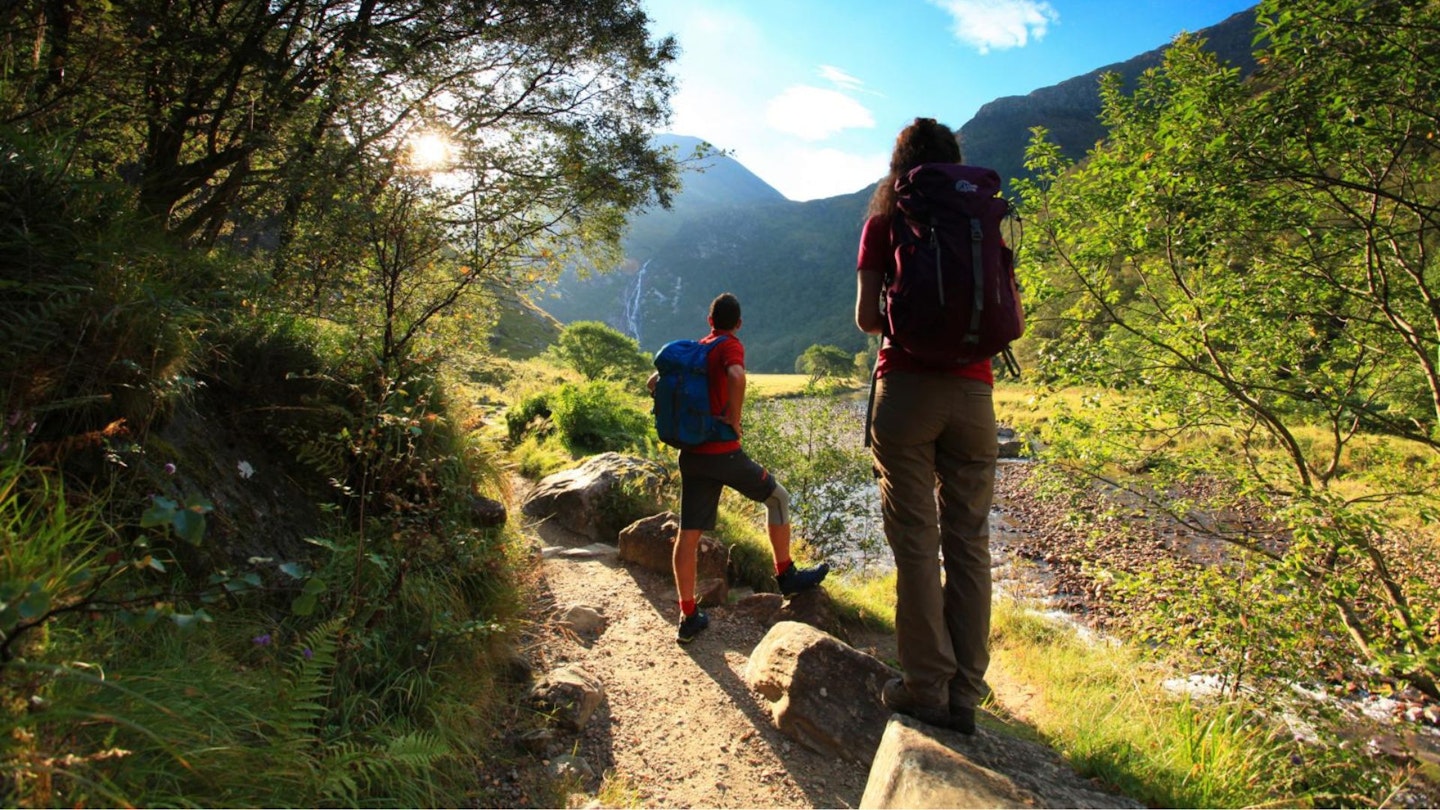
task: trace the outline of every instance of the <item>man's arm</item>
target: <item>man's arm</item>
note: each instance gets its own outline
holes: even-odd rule
[[[883,285],[883,274],[878,271],[861,269],[857,271],[857,296],[855,314],[855,320],[859,329],[867,334],[881,334],[883,322],[879,307],[880,296]]]
[[[727,367],[728,394],[726,415],[722,419],[734,428],[738,436],[742,434],[741,423],[741,417],[746,388],[746,375],[744,366],[736,364]]]

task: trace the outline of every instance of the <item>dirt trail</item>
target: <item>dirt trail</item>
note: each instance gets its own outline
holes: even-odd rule
[[[620,564],[612,546],[594,546],[558,527],[543,525],[532,530],[546,549],[540,613],[554,615],[575,604],[599,609],[609,621],[605,630],[592,640],[567,631],[554,622],[544,623],[536,645],[537,669],[546,670],[568,663],[581,664],[605,685],[605,699],[577,741],[575,753],[585,759],[597,775],[610,774],[637,793],[639,804],[648,807],[855,807],[860,802],[868,772],[852,763],[819,755],[786,738],[772,727],[764,701],[745,684],[744,673],[748,657],[767,629],[731,606],[709,609],[712,625],[688,646],[676,644],[673,585],[669,577]]]

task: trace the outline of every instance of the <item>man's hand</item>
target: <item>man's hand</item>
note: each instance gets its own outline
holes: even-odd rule
[[[647,386],[649,393],[653,396],[656,387],[658,383],[659,375],[658,371],[651,374],[647,381]]]

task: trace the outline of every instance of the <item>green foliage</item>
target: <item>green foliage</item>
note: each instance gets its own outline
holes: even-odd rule
[[[552,350],[559,360],[579,372],[588,380],[614,380],[619,382],[642,380],[653,368],[649,357],[640,351],[638,344],[634,339],[605,324],[594,321],[580,321],[569,324],[563,328]]]
[[[1128,96],[1113,77],[1100,88],[1110,137],[1079,166],[1070,166],[1039,131],[1028,157],[1037,179],[1020,185],[1040,245],[1029,250],[1027,293],[1035,312],[1033,342],[1050,380],[1127,389],[1134,403],[1100,425],[1081,417],[1056,433],[1064,455],[1132,491],[1149,493],[1159,509],[1182,518],[1258,504],[1271,510],[1289,531],[1278,547],[1242,527],[1215,523],[1199,527],[1259,557],[1276,589],[1328,605],[1366,661],[1435,695],[1440,667],[1421,629],[1438,608],[1433,577],[1403,575],[1410,552],[1387,541],[1399,516],[1435,510],[1434,488],[1417,481],[1376,491],[1347,480],[1348,448],[1366,434],[1387,436],[1430,453],[1440,448],[1440,378],[1435,361],[1440,344],[1427,233],[1436,226],[1430,192],[1440,180],[1440,144],[1422,135],[1435,128],[1435,72],[1428,54],[1440,21],[1435,6],[1318,0],[1300,4],[1266,3],[1260,14],[1270,44],[1256,85],[1245,85],[1190,38],[1178,41]],[[1194,504],[1184,483],[1209,474],[1236,482],[1223,496]],[[1211,436],[1211,452],[1192,452],[1196,435]]]
[[[27,450],[12,442],[0,455],[36,455],[48,462],[65,462],[106,440],[146,434],[153,421],[194,390],[200,336],[211,319],[204,307],[215,304],[215,263],[202,256],[178,251],[123,208],[117,188],[79,183],[72,175],[66,143],[0,128],[0,283],[8,315],[0,325],[0,404],[8,418],[31,426],[24,437]]]
[[[299,594],[296,612],[278,616],[255,610],[270,605],[259,577],[241,577],[219,589],[233,609],[218,611],[204,630],[180,634],[194,623],[108,620],[109,601],[70,602],[50,616],[47,631],[19,647],[25,658],[6,662],[0,682],[0,728],[14,744],[4,751],[7,804],[33,805],[103,803],[108,805],[327,806],[450,804],[472,781],[475,734],[482,734],[497,698],[484,659],[518,605],[511,582],[496,573],[513,562],[508,538],[454,523],[440,535],[415,527],[394,526],[387,535],[316,538],[317,568],[286,562],[269,586]],[[132,576],[153,572],[127,560]],[[81,552],[76,568],[91,558]],[[78,532],[92,524],[73,522]]]
[[[7,551],[0,559],[0,672],[15,659],[23,658],[32,643],[41,643],[50,627],[76,613],[116,613],[122,622],[147,626],[163,618],[186,630],[212,618],[203,608],[184,606],[178,589],[183,585],[167,578],[176,561],[169,548],[167,528],[192,545],[200,543],[204,529],[203,514],[212,508],[203,499],[191,498],[185,507],[158,495],[139,525],[160,528],[160,537],[141,534],[127,542],[99,522],[94,506],[72,510],[59,486],[47,475],[29,471],[13,462],[0,465],[0,540]],[[212,589],[185,588],[185,596],[192,603],[218,594],[222,588],[243,588],[223,576],[215,578]]]
[[[836,346],[816,344],[808,348],[795,361],[795,372],[810,375],[812,382],[827,377],[849,378],[854,376],[856,365],[856,355]]]
[[[791,495],[793,533],[811,552],[843,567],[850,564],[862,567],[865,560],[883,553],[886,547],[872,507],[877,498],[868,450],[861,447],[859,430],[848,436],[836,429],[837,425],[857,424],[852,414],[845,413],[851,404],[836,399],[807,399],[803,400],[773,400],[758,402],[746,422],[745,443],[749,454],[773,473]]]
[[[37,7],[7,9],[0,50],[0,292],[8,317],[0,327],[0,691],[7,805],[452,806],[464,803],[497,694],[485,655],[513,608],[507,538],[469,525],[470,498],[498,467],[438,381],[448,353],[487,333],[498,302],[552,274],[578,254],[612,262],[627,209],[673,191],[675,162],[648,139],[667,112],[673,41],[651,38],[643,11],[631,0],[463,6],[444,0],[337,8],[304,0],[275,15],[239,2],[160,4],[77,5],[58,16]],[[279,442],[274,478],[214,491],[194,483],[223,467],[213,448],[272,444]],[[443,132],[453,146],[451,165],[426,169],[407,157],[424,129]],[[293,549],[316,494],[339,505],[321,543]]]
[[[530,435],[514,448],[511,455],[517,470],[521,475],[531,480],[538,480],[553,473],[570,467],[576,459],[555,438]]]
[[[1289,729],[1266,719],[1268,715],[1240,698],[1208,702],[1177,697],[1161,688],[1168,671],[1148,663],[1134,647],[1115,643],[1095,644],[1077,638],[1075,630],[1009,600],[1000,601],[994,614],[992,628],[993,663],[1010,677],[1038,686],[1042,702],[1029,713],[1038,731],[1084,773],[1147,805],[1173,807],[1220,807],[1270,804],[1336,806],[1368,803],[1370,797],[1387,797],[1396,786],[1390,766],[1377,758],[1354,756],[1344,741],[1326,736],[1302,746],[1295,744]]]
[[[552,418],[562,444],[574,455],[578,457],[609,451],[622,451],[653,446],[653,426],[649,416],[637,407],[638,398],[630,394],[622,387],[606,381],[593,381],[576,385],[567,383],[554,392]]]
[[[544,391],[528,395],[507,409],[505,416],[508,437],[512,444],[517,443],[528,435],[543,437],[549,434],[553,426],[551,422],[552,412],[550,401],[555,392]]]

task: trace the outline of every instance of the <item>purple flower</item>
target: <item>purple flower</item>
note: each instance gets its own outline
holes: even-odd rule
[[[302,651],[303,656],[308,660],[313,658],[314,653],[311,648],[306,647]]]
[[[176,465],[173,463],[166,463],[163,468],[165,473],[168,475],[173,475],[176,473],[177,469]]]
[[[252,638],[252,642],[258,646],[269,646],[272,642],[272,636],[268,633],[267,633]]]

